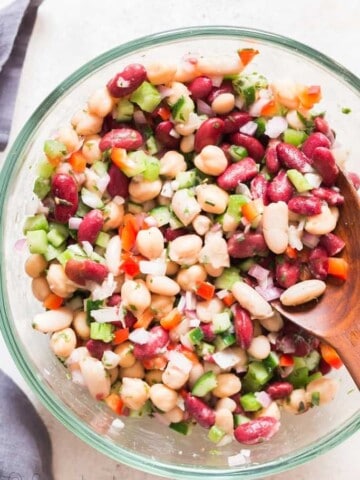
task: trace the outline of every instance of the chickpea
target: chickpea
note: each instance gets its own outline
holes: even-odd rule
[[[124,308],[128,308],[135,314],[141,314],[150,306],[151,302],[151,295],[144,282],[140,281],[126,280],[122,286],[121,291],[121,296]]]
[[[279,408],[276,402],[274,401],[272,402],[271,402],[269,406],[258,411],[255,415],[256,418],[264,416],[268,417],[267,416],[275,418],[276,420],[280,420],[281,416],[281,413]]]
[[[160,160],[160,174],[166,177],[171,179],[175,178],[178,173],[186,171],[187,167],[185,160],[183,155],[176,151],[170,150],[163,155]]]
[[[137,378],[130,378],[126,377],[122,379],[122,386],[120,390],[120,395],[123,402],[125,406],[133,410],[138,410],[142,408],[149,397],[149,388],[147,384],[142,380]]]
[[[228,397],[224,397],[224,398],[219,399],[216,404],[216,410],[225,409],[229,410],[231,412],[235,412],[237,406],[236,402],[232,399]]]
[[[202,364],[200,363],[196,363],[192,368],[189,375],[189,381],[188,379],[189,385],[192,388],[196,382],[204,373],[204,368]]]
[[[189,153],[193,151],[194,149],[195,139],[195,135],[193,134],[188,135],[183,137],[182,138],[180,142],[180,150],[184,153]]]
[[[229,214],[230,213],[225,212],[223,216],[222,223],[222,227],[224,232],[229,233],[227,232],[232,232],[236,231],[237,227],[239,223],[234,216]]]
[[[166,275],[169,276],[173,276],[177,274],[179,270],[179,265],[176,263],[172,261],[167,261],[166,264]]]
[[[305,412],[308,408],[306,397],[305,389],[301,388],[293,390],[289,397],[283,401],[282,405],[284,409],[290,413],[299,414]]]
[[[130,341],[126,341],[121,344],[115,347],[114,351],[119,357],[119,366],[123,368],[127,368],[131,367],[135,364],[136,360],[136,359],[133,353],[133,346]]]
[[[164,316],[168,314],[173,309],[173,305],[175,301],[175,297],[171,296],[168,296],[152,294],[151,297],[151,310],[153,313],[156,319],[160,319]]]
[[[82,135],[86,136],[95,134],[101,131],[103,120],[102,118],[92,113],[90,113],[84,110],[81,110],[74,115],[71,122],[75,129],[78,135]]]
[[[48,270],[46,279],[50,288],[52,292],[61,297],[66,298],[72,295],[77,289],[78,285],[69,279],[66,275],[63,267],[59,264],[53,264],[50,265]]]
[[[116,203],[111,200],[106,206],[104,210],[104,221],[103,230],[106,232],[112,229],[118,228],[122,223],[124,215],[124,206]]]
[[[203,148],[199,154],[195,157],[194,162],[195,166],[205,174],[210,175],[217,176],[224,172],[228,165],[227,159],[222,149],[219,147],[212,145],[208,145]]]
[[[35,278],[39,277],[45,270],[46,269],[48,264],[43,255],[39,254],[31,254],[27,259],[25,263],[25,271],[30,277]]]
[[[182,83],[178,81],[175,81],[170,84],[171,93],[167,100],[170,106],[174,105],[182,96],[189,96],[189,91],[186,86]]]
[[[222,371],[221,369],[217,364],[209,362],[204,362],[204,373],[209,372],[207,371],[211,371],[213,372],[217,375],[219,375]]]
[[[233,433],[234,427],[234,420],[233,415],[231,411],[225,408],[220,408],[215,411],[215,425],[223,431],[229,434]]]
[[[231,373],[220,373],[216,378],[217,382],[217,386],[212,390],[213,395],[217,397],[222,398],[229,397],[241,391],[241,382],[239,378],[235,374]]]
[[[169,362],[166,368],[163,373],[162,378],[163,383],[167,386],[172,389],[177,390],[184,386],[184,384],[188,381],[189,377],[189,373],[182,370],[176,365],[172,362]]]
[[[141,255],[151,260],[155,259],[161,256],[163,252],[164,248],[164,238],[162,232],[156,227],[152,227],[146,230],[140,230],[137,235],[136,240],[136,246]]]
[[[180,290],[179,284],[170,278],[165,276],[147,275],[146,280],[146,285],[150,292],[162,295],[169,296],[173,296],[178,294]]]
[[[89,112],[100,117],[104,117],[109,114],[112,110],[114,106],[114,100],[111,96],[106,86],[100,88],[93,92],[88,101],[88,108]]]
[[[219,214],[223,213],[226,209],[228,203],[229,197],[228,193],[216,185],[212,184],[203,184],[196,187],[196,192],[197,200],[202,210],[206,212],[215,214]]]
[[[154,61],[145,66],[148,80],[154,85],[167,84],[173,81],[174,79],[177,68],[176,64]]]
[[[272,317],[266,318],[259,320],[260,323],[262,327],[263,327],[270,332],[278,332],[282,328],[284,323],[282,318],[280,314],[276,311],[274,311],[274,315]]]
[[[169,249],[169,255],[170,259],[174,261],[180,265],[194,265],[198,260],[198,256],[200,252],[202,245],[202,240],[199,236],[192,234],[181,236],[170,242]]]
[[[138,361],[136,361],[132,366],[128,367],[121,367],[119,370],[119,377],[122,378],[126,377],[129,378],[135,378],[140,379],[144,378],[145,374],[145,371],[143,365]]]
[[[192,81],[199,74],[198,71],[197,66],[195,63],[191,63],[187,61],[186,61],[182,63],[184,64],[179,64],[176,72],[175,79],[176,81],[180,82],[184,82],[184,83]]]
[[[177,392],[166,386],[161,383],[157,383],[150,387],[150,398],[154,405],[162,411],[167,412],[171,410],[176,407],[178,398]]]
[[[224,305],[220,299],[215,297],[211,299],[206,301],[201,301],[197,303],[196,310],[196,315],[198,319],[205,323],[208,323],[212,321],[214,315],[223,311]]]
[[[191,191],[187,189],[181,189],[176,191],[172,198],[171,205],[172,209],[175,214],[179,219],[185,226],[189,225],[196,216],[202,210],[199,204]]]
[[[202,265],[196,264],[186,268],[182,268],[178,273],[176,280],[182,290],[189,291],[193,291],[197,288],[197,284],[202,282],[206,280],[207,276],[205,269]]]
[[[82,148],[82,153],[86,159],[86,160],[88,164],[92,164],[101,159],[102,153],[100,149],[99,148],[99,144],[101,139],[100,136],[96,135],[91,135],[85,138]]]
[[[179,135],[183,136],[187,136],[194,133],[199,127],[201,124],[201,118],[194,113],[190,113],[189,118],[186,123],[177,123],[175,126],[175,130]]]
[[[56,332],[52,334],[50,341],[50,346],[53,351],[58,357],[65,358],[69,357],[70,355],[76,347],[76,334],[72,328],[66,328]]]
[[[152,200],[158,196],[160,192],[162,187],[162,183],[160,179],[153,181],[149,181],[145,180],[139,181],[132,179],[129,185],[129,193],[133,201],[137,203],[142,203],[148,200]]]
[[[162,371],[158,369],[152,369],[154,370],[150,370],[145,373],[145,380],[147,383],[147,384],[151,386],[155,384],[162,383]]]
[[[74,314],[73,323],[72,325],[76,333],[82,340],[86,340],[90,338],[90,328],[87,321],[87,317],[86,312],[82,311],[79,311]]]
[[[41,302],[43,302],[46,298],[51,292],[49,285],[45,276],[40,276],[38,277],[33,279],[31,284],[32,292],[35,298]]]
[[[336,380],[331,378],[322,377],[312,381],[307,385],[306,390],[306,395],[307,401],[310,405],[312,401],[312,396],[315,392],[319,394],[319,406],[324,405],[331,402],[334,398],[339,388],[339,384]]]
[[[196,233],[200,236],[204,236],[210,229],[211,225],[211,221],[207,216],[203,215],[200,214],[195,217],[192,222],[192,225]]]
[[[223,273],[224,269],[224,267],[218,267],[216,268],[214,267],[209,263],[205,264],[204,265],[205,269],[208,275],[212,277],[218,277]]]
[[[165,413],[164,416],[170,423],[177,423],[183,420],[184,418],[184,412],[180,407],[176,406],[171,410],[170,411]]]
[[[77,133],[73,127],[73,126],[69,125],[68,126],[64,126],[59,129],[56,136],[56,140],[57,140],[65,145],[68,153],[71,153],[79,149],[80,143],[80,141]]]
[[[231,93],[222,93],[217,96],[213,101],[211,105],[212,110],[217,114],[226,114],[232,111],[235,105],[235,96]]]
[[[261,360],[265,359],[269,354],[271,349],[270,344],[270,343],[267,337],[263,335],[259,335],[259,336],[253,338],[249,347],[247,351],[248,351],[249,355],[256,359]]]

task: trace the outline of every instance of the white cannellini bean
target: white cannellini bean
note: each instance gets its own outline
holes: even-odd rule
[[[74,350],[76,346],[76,335],[73,329],[68,327],[62,330],[53,333],[50,340],[50,346],[53,351],[58,357],[65,358],[69,357]]]
[[[221,234],[212,234],[208,233],[205,239],[204,245],[199,254],[199,262],[204,264],[208,264],[215,269],[222,267],[230,267],[230,259],[229,255],[226,241]]]
[[[215,410],[215,425],[223,431],[229,434],[232,434],[234,429],[234,419],[233,415],[231,411],[225,408],[220,408]]]
[[[273,316],[273,311],[271,306],[255,289],[248,285],[244,282],[239,281],[235,282],[231,290],[236,299],[242,307],[248,310],[253,318],[261,319]]]
[[[216,185],[212,184],[203,184],[196,187],[195,191],[196,191],[197,200],[202,210],[208,213],[219,214],[223,213],[226,209],[228,203],[229,197],[228,193]]]
[[[136,246],[140,253],[140,254],[149,259],[152,260],[160,257],[164,249],[164,238],[162,233],[159,228],[155,227],[150,228],[145,230],[140,230],[136,238]]]
[[[95,358],[91,357],[84,357],[80,362],[80,370],[84,378],[85,383],[92,397],[98,400],[101,400],[108,396],[110,392],[111,384],[110,378],[105,369],[101,361]]]
[[[294,306],[303,304],[317,298],[323,294],[326,288],[326,283],[320,280],[316,279],[310,279],[298,283],[290,287],[283,292],[280,297],[280,300],[283,305],[290,306]]]
[[[69,279],[66,275],[63,267],[59,264],[54,263],[49,266],[46,278],[50,288],[52,292],[61,297],[66,298],[72,295],[77,289],[78,285]]]
[[[248,351],[249,355],[256,359],[261,360],[265,359],[270,354],[271,346],[270,348],[270,343],[267,337],[263,335],[260,335],[253,338],[249,347],[247,351]]]
[[[274,418],[279,421],[281,417],[281,413],[278,405],[274,400],[269,406],[258,411],[255,415],[256,418],[265,416],[267,417],[269,416]]]
[[[306,399],[306,394],[305,389],[301,388],[292,391],[290,395],[282,404],[283,409],[293,414],[300,414],[304,412],[308,409],[308,405]]]
[[[282,318],[279,312],[275,311],[274,310],[274,313],[271,317],[259,320],[260,323],[262,327],[263,327],[270,332],[278,332],[282,328],[284,323]]]
[[[104,352],[101,360],[106,370],[110,370],[114,369],[119,365],[120,357],[120,356],[111,350],[106,350]]]
[[[125,406],[133,410],[139,410],[145,403],[149,397],[149,386],[142,380],[138,378],[132,378],[124,377],[122,380],[122,385],[120,391],[120,395],[123,402]]]
[[[175,214],[179,219],[185,226],[189,225],[193,220],[201,211],[201,207],[196,199],[192,193],[187,189],[181,189],[176,191],[172,199],[171,205],[173,210]]]
[[[280,254],[284,252],[288,245],[288,207],[286,203],[282,201],[278,202],[272,203],[264,207],[263,215],[262,219],[264,239],[269,249],[276,254]]]
[[[50,310],[36,314],[33,320],[33,328],[41,332],[46,333],[54,332],[65,329],[71,325],[73,318],[73,311],[69,308],[65,307],[61,307],[55,310]]]
[[[146,279],[146,283],[147,287],[150,291],[150,292],[162,295],[171,296],[177,295],[180,291],[180,287],[177,282],[166,276],[158,275],[147,275]]]
[[[235,105],[235,97],[232,93],[228,92],[230,93],[223,93],[216,96],[211,105],[212,110],[217,114],[223,115],[228,113],[232,111]]]
[[[194,161],[195,166],[204,173],[208,175],[212,175],[217,176],[224,172],[228,166],[228,162],[226,157],[222,149],[214,145],[208,145],[203,148],[199,154],[195,156]]]
[[[87,313],[83,310],[75,312],[73,320],[72,325],[76,333],[82,340],[86,340],[90,338],[90,329],[89,325],[87,321]]]
[[[231,412],[235,412],[237,406],[236,402],[232,399],[228,397],[224,397],[224,398],[219,399],[216,404],[216,410],[225,409],[229,410]]]
[[[218,76],[233,75],[241,72],[243,68],[243,65],[238,55],[213,55],[215,56],[199,57],[197,64],[197,68],[203,75],[214,76]]]
[[[202,239],[198,236],[194,234],[188,234],[177,238],[169,243],[169,255],[170,259],[174,261],[180,265],[185,265],[187,266],[196,264],[198,260],[199,253],[202,247]]]
[[[136,281],[130,280],[126,280],[122,286],[121,291],[121,296],[123,304],[126,308],[132,310],[135,315],[141,314],[144,310],[150,306],[151,302],[151,295],[144,282],[140,280]]]
[[[158,383],[150,386],[150,398],[154,405],[162,411],[165,412],[169,412],[177,406],[178,397],[178,393],[174,390],[163,384]]]
[[[311,234],[318,235],[323,235],[331,232],[335,229],[339,216],[339,210],[335,207],[330,207],[330,208],[326,205],[322,205],[320,214],[308,217],[304,227],[307,232]]]
[[[119,235],[114,235],[109,241],[106,247],[105,256],[106,265],[111,273],[113,273],[115,276],[119,274],[122,261],[121,258],[121,240]]]
[[[211,299],[206,301],[201,301],[197,302],[196,309],[196,317],[200,319],[203,323],[209,323],[212,321],[214,314],[221,313],[224,309],[224,305],[220,299],[215,297]]]
[[[312,381],[307,385],[306,390],[306,394],[307,400],[310,404],[312,400],[312,396],[315,392],[319,394],[319,406],[324,405],[331,402],[335,397],[339,388],[339,384],[337,380],[330,378],[325,377],[321,377]]]

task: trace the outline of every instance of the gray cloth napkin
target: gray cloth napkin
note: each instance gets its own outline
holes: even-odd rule
[[[0,2],[0,151],[4,150],[8,142],[13,112],[19,80],[27,46],[33,27],[36,15],[37,6],[42,2],[38,0],[14,0],[2,8]]]
[[[0,370],[0,479],[25,480],[53,480],[51,465],[51,441],[46,428],[35,409],[23,392]]]

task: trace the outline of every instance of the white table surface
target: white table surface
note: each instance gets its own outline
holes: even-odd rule
[[[12,139],[39,102],[64,78],[86,61],[110,48],[124,42],[146,34],[183,26],[220,24],[250,27],[276,32],[306,43],[334,58],[359,76],[360,64],[358,49],[360,38],[360,0],[303,0],[296,2],[285,0],[270,1],[266,0],[176,0],[130,0],[126,2],[122,0],[45,0],[39,9],[37,21],[29,47],[20,84],[12,131]],[[13,362],[0,335],[1,368],[13,378],[31,398],[50,431],[54,453],[54,471],[56,480],[155,480],[159,477],[139,472],[122,465],[102,455],[78,439],[47,412],[29,390]],[[269,477],[270,480],[358,480],[360,476],[359,452],[360,448],[360,431],[339,446],[309,463],[289,472]],[[5,157],[1,154],[0,161]]]

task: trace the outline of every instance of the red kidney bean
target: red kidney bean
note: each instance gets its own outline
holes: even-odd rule
[[[276,148],[277,146],[280,142],[277,140],[271,140],[269,143],[265,153],[265,163],[269,173],[276,174],[280,169],[280,162],[277,154],[277,150]]]
[[[100,151],[104,151],[114,147],[118,148],[122,148],[128,150],[135,150],[141,147],[143,143],[143,139],[141,135],[138,131],[131,128],[121,128],[117,129],[114,129],[104,135],[99,144]]]
[[[201,77],[197,77],[188,84],[187,87],[190,92],[194,100],[200,99],[204,99],[209,95],[213,88],[211,79],[209,77],[203,76],[199,76]]]
[[[280,170],[279,172],[270,183],[267,190],[267,195],[270,202],[276,202],[283,201],[287,204],[292,197],[294,192],[294,188],[287,176],[286,171]]]
[[[174,240],[179,237],[185,235],[189,233],[189,232],[190,231],[183,227],[175,229],[173,229],[169,227],[169,228],[162,229],[162,232],[166,241],[170,241]]]
[[[311,251],[308,262],[310,270],[314,278],[318,279],[323,280],[327,277],[328,271],[328,255],[326,250],[323,246],[318,246]]]
[[[108,173],[110,178],[110,180],[107,187],[107,191],[111,197],[120,196],[126,199],[129,195],[128,187],[129,187],[130,180],[113,162],[110,166]]]
[[[213,324],[211,323],[201,323],[200,326],[204,336],[204,341],[208,342],[212,342],[216,339],[216,335],[213,330]]]
[[[210,105],[214,100],[215,98],[221,94],[226,93],[233,93],[233,89],[232,82],[230,81],[225,81],[219,86],[221,87],[216,87],[212,88],[212,89],[206,100]]]
[[[139,64],[130,64],[124,68],[124,70],[118,73],[107,83],[107,87],[109,91],[112,96],[117,98],[122,97],[128,95],[138,88],[146,79],[146,71],[143,65]]]
[[[327,375],[332,369],[332,367],[322,358],[321,357],[319,364],[319,371],[320,371],[322,375]]]
[[[322,147],[317,147],[313,153],[312,159],[314,168],[318,171],[322,178],[323,182],[322,182],[325,186],[330,187],[334,185],[336,181],[339,171],[332,153],[328,148]]]
[[[203,122],[195,134],[194,149],[196,153],[199,153],[205,146],[210,145],[217,145],[220,143],[224,130],[224,122],[221,118],[217,117],[213,117],[208,119]]]
[[[111,349],[111,345],[110,343],[106,343],[100,340],[95,340],[91,339],[87,341],[85,345],[91,356],[100,360],[102,359],[104,352]]]
[[[255,161],[259,161],[263,158],[265,154],[265,150],[261,142],[257,139],[251,136],[239,132],[230,135],[230,142],[234,144],[239,146],[243,146],[247,151],[250,157],[254,159]]]
[[[167,331],[160,326],[154,326],[150,331],[150,337],[146,344],[135,344],[133,351],[134,355],[137,359],[142,360],[152,358],[159,354],[162,350],[169,342],[169,335]]]
[[[259,443],[265,440],[269,440],[280,428],[280,422],[273,417],[264,416],[258,418],[242,424],[236,427],[234,431],[234,435],[237,441],[244,444],[251,445]]]
[[[276,351],[281,353],[288,354],[294,354],[296,349],[295,346],[294,339],[292,335],[286,335],[282,334],[284,335],[278,335],[276,339],[275,348]]]
[[[275,349],[276,351],[281,352],[285,354],[289,354],[298,356],[302,357],[306,356],[310,353],[312,349],[312,345],[307,341],[303,335],[298,332],[294,332],[278,336],[276,340]]]
[[[88,212],[84,217],[79,227],[77,236],[77,240],[80,242],[86,241],[94,244],[98,235],[102,228],[104,223],[104,219],[101,210],[95,209]]]
[[[120,294],[116,293],[113,293],[108,299],[106,303],[109,306],[115,306],[119,305],[121,301],[121,297]]]
[[[235,232],[228,240],[227,244],[228,248],[229,255],[234,258],[244,258],[256,256],[266,256],[269,252],[262,233],[245,232]]]
[[[291,198],[288,203],[288,208],[295,213],[308,216],[316,215],[321,213],[321,209],[322,203],[320,199],[314,196],[303,196],[299,195]]]
[[[348,172],[347,174],[355,189],[358,190],[360,187],[360,177],[357,173],[353,172]]]
[[[257,165],[253,159],[248,156],[240,161],[229,165],[223,173],[217,177],[217,184],[223,189],[228,191],[230,190],[234,190],[239,184],[250,180],[256,176],[258,172]]]
[[[284,142],[280,142],[276,148],[277,154],[280,161],[286,168],[290,169],[294,169],[298,170],[303,173],[307,172],[309,168],[309,160],[303,152],[293,145]]]
[[[335,139],[334,134],[326,120],[323,117],[319,116],[314,119],[314,126],[315,130],[322,133],[327,137],[328,137],[331,143],[333,143]]]
[[[131,311],[127,310],[125,315],[124,318],[125,327],[131,329],[137,321],[137,319],[133,314]]]
[[[51,193],[54,200],[54,217],[57,222],[62,223],[67,223],[70,217],[71,217],[76,213],[78,206],[78,194],[77,185],[73,177],[67,174],[58,173],[52,177],[51,188]]]
[[[168,120],[167,121],[163,121],[158,124],[155,129],[155,136],[156,140],[162,144],[165,148],[172,149],[177,149],[180,142],[180,138],[175,137],[170,133],[174,131],[174,123]]]
[[[260,198],[263,200],[263,204],[266,205],[269,203],[268,200],[267,190],[268,190],[269,183],[268,181],[263,174],[257,174],[251,181],[250,185],[250,189],[253,199]]]
[[[91,260],[77,260],[71,259],[66,262],[65,268],[65,273],[69,279],[78,284],[84,287],[87,281],[91,281],[100,284],[104,281],[108,273],[108,268],[104,265]]]
[[[224,121],[224,134],[228,134],[238,132],[241,127],[247,123],[252,120],[252,116],[246,112],[244,112],[234,110],[234,111],[230,112],[226,117],[222,117]]]
[[[286,259],[281,259],[277,261],[275,269],[275,275],[276,283],[281,287],[286,289],[298,282],[300,278],[300,267],[299,263],[285,260]]]
[[[237,344],[242,348],[246,350],[249,348],[254,335],[254,329],[252,320],[251,320],[249,312],[238,304],[235,305],[234,320],[234,327],[236,339]]]
[[[301,148],[302,151],[307,157],[311,162],[313,154],[313,153],[316,148],[321,147],[329,148],[331,146],[331,142],[329,140],[323,133],[319,132],[314,132],[316,133],[313,133],[306,139]]]
[[[292,392],[294,388],[292,384],[288,382],[284,381],[278,381],[269,385],[265,390],[268,395],[274,400],[285,398],[289,396]]]
[[[337,191],[330,188],[323,187],[319,187],[312,190],[311,193],[318,198],[325,201],[331,206],[338,206],[343,204],[344,202],[344,197]]]
[[[323,247],[326,251],[328,256],[334,256],[341,252],[345,246],[345,242],[339,237],[333,233],[330,233],[323,235],[320,237],[319,246]]]
[[[204,428],[209,428],[215,424],[216,416],[214,410],[209,407],[205,402],[198,398],[190,394],[188,394],[185,398],[184,402],[185,406],[185,410],[193,417],[198,424]]]

